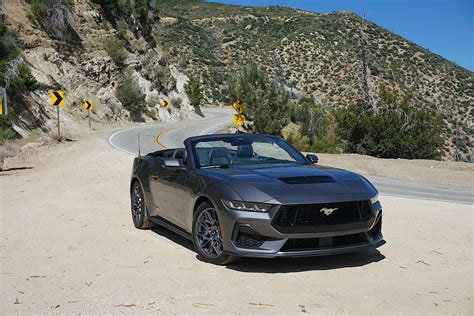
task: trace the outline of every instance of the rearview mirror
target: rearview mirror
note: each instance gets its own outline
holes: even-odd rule
[[[316,154],[310,153],[306,155],[306,158],[313,164],[314,164],[318,163],[319,159]]]
[[[164,159],[164,166],[167,167],[180,167],[180,164],[178,159],[170,158],[168,159]]]

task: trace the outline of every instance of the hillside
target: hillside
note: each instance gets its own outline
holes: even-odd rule
[[[104,18],[99,5],[87,0],[68,1],[56,0],[7,1],[4,5],[4,15],[8,34],[1,38],[1,43],[13,43],[18,55],[8,60],[0,60],[0,65],[6,69],[13,68],[17,59],[19,67],[27,66],[36,83],[34,89],[25,89],[18,93],[17,82],[24,79],[21,73],[17,78],[10,80],[10,89],[8,89],[10,122],[16,133],[24,137],[45,133],[56,138],[56,109],[51,106],[50,90],[63,90],[65,94],[65,105],[61,109],[61,126],[66,138],[88,129],[86,112],[83,105],[84,100],[93,100],[92,124],[95,128],[124,125],[132,121],[148,122],[177,120],[196,116],[183,89],[188,78],[173,66],[165,61],[159,48],[149,44],[140,34],[133,34],[127,26],[120,30]],[[162,107],[161,100],[173,101],[168,109]],[[0,74],[0,85],[5,85],[5,72]]]
[[[207,86],[209,102],[228,102],[225,87],[227,78],[245,64],[254,61],[291,88],[295,88],[304,94],[311,95],[325,107],[345,106],[360,99],[361,39],[364,35],[367,45],[367,56],[372,89],[375,96],[380,86],[389,86],[406,93],[410,93],[428,107],[444,116],[448,129],[451,144],[449,156],[453,156],[457,146],[468,155],[471,150],[474,94],[474,77],[473,73],[446,60],[441,57],[370,22],[361,27],[361,17],[347,12],[336,12],[329,14],[312,13],[281,7],[262,8],[234,6],[211,3],[191,3],[185,5],[160,5],[160,20],[155,29],[156,37],[171,62],[177,65],[182,71],[199,75]]]
[[[176,120],[196,115],[185,88],[188,78],[192,76],[202,85],[205,104],[231,104],[226,84],[244,65],[254,62],[268,72],[272,78],[283,85],[297,97],[312,96],[321,107],[328,109],[349,106],[361,98],[361,43],[365,40],[371,92],[376,101],[379,90],[387,87],[418,100],[417,105],[441,114],[446,124],[446,158],[472,161],[474,85],[474,74],[385,29],[369,22],[362,25],[360,16],[347,12],[321,14],[281,7],[246,7],[203,2],[195,0],[133,1],[99,0],[20,0],[5,2],[6,26],[22,51],[18,56],[31,71],[32,78],[37,81],[10,102],[12,108],[11,121],[17,134],[27,136],[36,131],[49,133],[55,129],[55,109],[50,106],[50,89],[63,89],[66,93],[66,105],[62,110],[62,123],[67,129],[76,130],[86,127],[85,113],[82,106],[82,100],[90,99],[94,102],[93,121],[96,125],[124,124],[130,121],[157,121]],[[159,103],[163,100],[171,100],[171,107],[165,110]]]

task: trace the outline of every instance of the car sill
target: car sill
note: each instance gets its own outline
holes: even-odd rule
[[[173,232],[191,241],[192,241],[192,235],[188,233],[182,229],[164,219],[160,217],[156,216],[157,217],[149,217],[149,220]]]

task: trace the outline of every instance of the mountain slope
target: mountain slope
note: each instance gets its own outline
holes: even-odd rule
[[[321,14],[281,7],[269,7],[265,8],[233,6],[210,3],[182,3],[178,5],[160,5],[160,22],[156,24],[155,35],[170,61],[186,72],[200,76],[207,87],[207,95],[210,101],[226,101],[225,83],[227,78],[247,63],[254,62],[268,70],[277,80],[306,94],[312,95],[324,106],[332,107],[345,106],[361,98],[361,45],[364,39],[367,55],[371,89],[375,99],[380,86],[387,86],[410,94],[422,104],[443,115],[447,123],[452,157],[457,148],[468,155],[471,148],[474,92],[474,77],[473,73],[446,60],[441,57],[370,22],[361,25],[362,19],[355,14],[344,12]]]
[[[286,86],[298,97],[310,95],[324,108],[345,107],[361,99],[362,48],[364,46],[368,62],[369,88],[375,100],[380,89],[386,86],[403,94],[410,94],[417,100],[416,104],[442,114],[447,124],[446,141],[448,147],[447,158],[470,160],[472,156],[473,130],[474,73],[456,65],[370,22],[362,24],[360,17],[348,12],[322,14],[281,7],[248,7],[202,2],[198,0],[20,0],[5,2],[7,27],[17,34],[24,47],[22,57],[41,87],[25,95],[26,106],[19,107],[14,101],[11,105],[17,110],[11,119],[15,130],[23,136],[38,128],[45,132],[55,130],[55,111],[49,104],[49,90],[54,89],[65,89],[67,105],[62,109],[62,124],[73,129],[87,127],[82,101],[90,98],[94,102],[93,120],[95,124],[109,124],[131,120],[169,120],[195,115],[184,87],[190,74],[202,83],[207,104],[230,104],[229,94],[226,90],[228,78],[238,72],[243,65],[253,62],[267,70],[274,79]],[[172,107],[167,110],[159,106],[163,99],[171,100]],[[119,89],[130,84],[131,77],[136,85],[119,93]],[[127,100],[128,92],[134,92],[132,100]],[[139,112],[136,116],[132,111],[138,108]]]
[[[65,106],[61,108],[61,126],[66,134],[76,134],[88,128],[86,112],[83,105],[84,100],[93,100],[92,122],[95,127],[114,124],[124,124],[129,120],[148,121],[157,120],[161,121],[174,120],[195,116],[194,109],[190,105],[183,86],[188,79],[172,65],[166,62],[160,49],[151,45],[140,34],[134,35],[126,25],[120,30],[104,18],[100,6],[90,0],[43,0],[31,1],[20,0],[5,2],[6,27],[16,35],[23,49],[19,56],[30,69],[39,86],[37,90],[24,94],[20,100],[13,99],[9,90],[11,114],[10,119],[17,134],[25,137],[37,132],[50,133],[55,136],[56,126],[56,109],[50,105],[50,90],[61,90],[65,91]],[[127,106],[120,97],[118,90],[123,82],[122,86],[129,84],[123,90],[124,100],[129,92],[136,92],[138,99],[135,104],[141,109],[136,118],[132,117],[132,108]],[[114,61],[114,50],[121,52],[123,66]],[[174,100],[172,104],[167,110],[161,106],[161,100]],[[120,32],[120,41],[114,41]],[[139,88],[130,87],[130,81]],[[3,78],[0,74],[0,86]],[[154,75],[159,71],[160,75]]]

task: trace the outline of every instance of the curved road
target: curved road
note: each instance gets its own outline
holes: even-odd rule
[[[210,134],[232,124],[233,111],[230,109],[206,109],[204,112],[205,118],[197,120],[176,122],[162,123],[151,125],[147,125],[121,130],[112,134],[109,138],[109,143],[117,149],[132,155],[138,155],[138,139],[140,139],[140,150],[142,155],[165,148],[183,147],[183,141],[188,137],[196,135]],[[399,196],[419,199],[423,199],[470,204],[474,204],[474,195],[473,190],[457,188],[441,187],[424,185],[388,178],[366,175],[379,190],[381,194]]]

